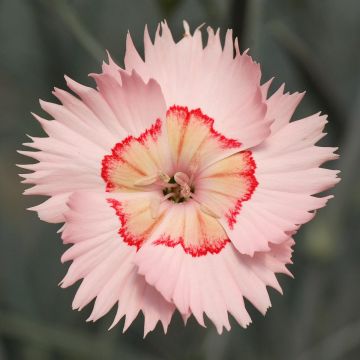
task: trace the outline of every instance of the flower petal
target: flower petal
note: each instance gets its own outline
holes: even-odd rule
[[[28,210],[36,211],[40,219],[47,222],[52,223],[60,223],[65,221],[64,213],[68,210],[67,201],[70,195],[71,194],[66,192],[61,194],[53,196],[48,199],[42,203],[36,206],[29,208]]]
[[[285,240],[290,232],[296,230],[298,226],[312,219],[314,215],[313,211],[324,206],[332,196],[320,198],[313,196],[334,186],[339,180],[337,176],[338,171],[321,168],[318,167],[326,161],[336,159],[335,148],[319,147],[314,144],[324,135],[322,131],[326,122],[324,117],[317,114],[307,118],[289,123],[276,131],[260,145],[251,150],[256,166],[255,174],[258,184],[257,188],[249,201],[243,203],[235,222],[221,221],[229,237],[237,249],[243,254],[253,255],[256,251],[267,251],[272,243],[278,244]]]
[[[74,309],[81,309],[96,298],[93,310],[88,320],[94,321],[105,315],[115,304],[119,306],[112,327],[124,316],[126,317],[124,328],[124,332],[141,310],[145,317],[144,333],[153,330],[159,320],[162,322],[165,332],[169,323],[175,307],[163,299],[162,295],[151,286],[147,284],[142,276],[137,274],[137,269],[133,262],[136,251],[136,247],[128,246],[119,235],[119,223],[114,210],[106,200],[105,195],[86,192],[76,192],[70,197],[69,204],[70,209],[66,214],[66,221],[62,235],[63,242],[74,244],[63,254],[62,261],[73,260],[67,274],[61,283],[61,287],[67,287],[79,280],[83,279],[72,304]]]
[[[91,111],[94,114],[97,121],[93,121],[94,116],[89,117],[87,125],[94,128],[96,124],[98,124],[106,129],[110,132],[114,138],[122,138],[127,135],[126,130],[118,120],[112,110],[107,103],[104,98],[102,93],[90,87],[85,86],[65,76],[66,81],[68,86],[73,92],[79,96],[82,101]],[[107,147],[110,146],[108,142]],[[79,104],[78,106],[79,110],[80,108]]]
[[[98,74],[92,74],[97,83],[98,89],[116,116],[118,121],[126,130],[130,134],[134,136],[138,136],[148,128],[158,119],[164,119],[166,112],[166,106],[162,91],[158,83],[154,79],[150,79],[146,84],[142,79],[134,70],[131,74],[121,71],[121,85],[118,80],[108,73]]]
[[[45,206],[35,207],[31,209],[39,212],[39,216],[51,222],[64,221],[63,214],[67,209],[66,204],[69,195],[74,191],[103,188],[103,182],[100,175],[102,161],[113,145],[127,137],[130,129],[135,134],[145,129],[148,123],[165,116],[166,109],[162,95],[158,85],[153,80],[146,84],[135,74],[130,75],[122,74],[122,86],[108,74],[98,75],[99,91],[93,89],[80,84],[66,77],[68,86],[81,98],[79,99],[65,91],[56,88],[54,94],[61,101],[62,105],[41,101],[41,107],[55,119],[50,121],[34,115],[49,136],[45,138],[31,138],[34,142],[23,144],[41,151],[35,152],[21,152],[39,161],[39,163],[19,166],[35,172],[21,175],[25,178],[24,183],[35,184],[32,188],[25,190],[24,194],[53,196],[57,196],[57,208],[53,207],[46,216],[42,210]],[[117,113],[111,106],[111,99],[120,104],[122,113]],[[116,91],[109,96],[110,86],[114,86]],[[63,203],[58,202],[63,199]]]
[[[290,262],[292,238],[279,245],[272,245],[269,252],[256,254],[252,257],[240,254],[230,243],[219,253],[196,257],[186,254],[180,246],[169,247],[155,242],[145,244],[136,255],[135,261],[139,268],[139,273],[145,276],[146,281],[160,291],[167,300],[173,302],[181,313],[185,315],[192,313],[200,324],[204,326],[203,313],[207,315],[215,325],[220,334],[224,326],[228,331],[230,327],[228,316],[228,311],[236,319],[241,326],[245,327],[252,321],[245,307],[244,298],[248,299],[263,315],[271,305],[266,286],[270,286],[281,292],[281,288],[275,276],[279,272],[291,275],[285,265]],[[172,231],[170,223],[168,231]]]
[[[138,191],[143,189],[137,186],[141,181],[150,177],[155,177],[161,170],[166,171],[171,167],[171,162],[169,158],[168,143],[166,135],[163,128],[161,120],[157,120],[155,123],[138,137],[129,136],[115,145],[110,155],[106,155],[102,161],[102,177],[106,184],[107,191]]]
[[[250,151],[242,151],[217,162],[206,168],[201,171],[196,180],[195,187],[196,197],[201,203],[206,205],[210,209],[216,209],[216,213],[222,217],[227,219],[229,226],[236,222],[236,218],[244,201],[249,201],[258,184],[254,174],[256,166]]]
[[[217,161],[237,152],[241,149],[241,145],[238,141],[231,138],[227,138],[214,129],[214,120],[203,114],[200,109],[190,110],[186,107],[174,106],[167,111],[167,124],[168,145],[173,161],[173,168],[171,172],[181,171],[188,172],[192,168],[195,173]]]
[[[51,203],[56,205],[49,208],[50,202],[46,202],[46,208],[50,211],[45,215],[45,203],[31,209],[38,212],[40,218],[50,222],[59,222],[64,221],[63,213],[67,210],[66,202],[70,193],[77,190],[86,189],[95,189],[102,188],[103,184],[100,174],[99,164],[107,151],[100,145],[92,142],[90,138],[69,128],[61,122],[56,120],[49,121],[41,118],[35,115],[41,124],[50,136],[46,138],[39,138],[31,137],[32,142],[24,145],[41,151],[20,151],[20,153],[33,158],[40,162],[34,164],[18,165],[33,172],[21,175],[26,180],[22,181],[27,184],[33,184],[34,186],[25,190],[23,194],[53,196],[57,197]],[[59,117],[63,113],[70,119],[77,121],[67,110],[58,105],[54,104]]]
[[[269,120],[273,120],[271,127],[271,133],[273,134],[281,128],[289,123],[298,105],[304,96],[306,92],[300,93],[296,92],[292,94],[284,93],[285,84],[284,84],[271,96],[266,100],[267,95],[268,89],[272,81],[272,79],[262,86],[262,98],[266,101],[267,107],[267,112],[266,116]]]
[[[164,95],[167,107],[175,105],[186,106],[191,109],[200,108],[202,112],[215,120],[215,129],[228,138],[234,138],[241,142],[243,150],[261,143],[269,134],[272,120],[266,117],[266,104],[261,95],[260,82],[260,67],[246,53],[240,54],[237,41],[233,41],[231,30],[227,32],[224,48],[222,48],[219,30],[215,34],[212,28],[208,27],[208,40],[206,45],[203,49],[200,28],[196,29],[192,35],[185,26],[185,36],[176,44],[165,21],[156,32],[154,44],[151,40],[146,28],[144,39],[145,53],[145,62],[140,58],[130,38],[127,41],[127,49],[125,59],[125,67],[127,71],[136,70],[144,80],[154,79],[159,83]],[[236,53],[234,58],[234,48]]]

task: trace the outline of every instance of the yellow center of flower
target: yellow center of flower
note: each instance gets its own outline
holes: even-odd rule
[[[186,174],[181,172],[177,172],[176,174],[169,179],[168,183],[166,183],[164,187],[163,192],[165,198],[172,201],[176,203],[180,203],[185,201],[189,199],[195,190],[194,186],[191,181],[191,180]]]
[[[254,176],[255,164],[249,151],[239,151],[241,144],[235,140],[229,139],[214,130],[213,121],[199,110],[188,111],[188,108],[173,106],[167,113],[165,121],[158,120],[147,130],[137,138],[130,136],[114,146],[112,154],[104,157],[102,164],[102,176],[106,183],[106,190],[110,193],[124,194],[124,200],[109,199],[110,204],[115,208],[122,225],[119,232],[124,241],[139,248],[146,241],[155,237],[156,244],[170,246],[181,244],[186,252],[194,256],[200,256],[210,252],[219,252],[229,240],[218,220],[222,218],[231,226],[235,223],[241,207],[241,203],[249,199],[258,184]],[[171,223],[171,230],[159,234],[164,228],[164,223]]]

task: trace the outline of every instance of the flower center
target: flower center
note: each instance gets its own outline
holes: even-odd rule
[[[162,200],[170,200],[176,203],[180,203],[185,201],[189,199],[194,193],[195,189],[193,184],[193,176],[190,177],[186,174],[182,172],[177,172],[171,177],[161,171],[157,171],[156,174],[138,179],[134,184],[137,188],[143,188],[150,187],[150,188],[154,185],[159,186],[162,190],[164,197]]]
[[[195,189],[190,179],[186,174],[181,172],[177,172],[176,174],[169,179],[168,183],[164,185],[163,192],[165,198],[176,203],[181,203],[188,200],[194,193]]]
[[[106,191],[110,193],[121,193],[120,199],[108,198],[109,203],[115,209],[121,223],[119,233],[125,242],[139,249],[143,243],[152,238],[153,244],[173,247],[179,244],[192,256],[200,256],[221,251],[229,240],[219,220],[226,221],[230,229],[235,224],[243,202],[249,200],[257,185],[256,179],[254,175],[256,166],[250,151],[240,151],[240,142],[226,138],[214,130],[212,119],[201,113],[199,109],[190,111],[184,107],[174,106],[168,110],[165,121],[159,119],[138,137],[129,136],[114,146],[111,153],[105,156],[102,162],[102,176],[106,184]]]

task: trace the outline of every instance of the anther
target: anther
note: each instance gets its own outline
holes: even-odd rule
[[[177,172],[176,174],[175,172],[174,178],[175,182],[181,186],[188,185],[189,185],[189,178],[185,173],[181,172]]]
[[[170,177],[165,173],[160,171],[158,173],[158,177],[162,182],[167,183],[170,181]]]
[[[191,195],[191,190],[189,185],[187,184],[183,184],[185,185],[181,185],[180,189],[180,194],[183,198],[188,199]]]

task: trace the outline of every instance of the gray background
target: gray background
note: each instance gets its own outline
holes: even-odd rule
[[[360,2],[356,0],[257,0],[247,1],[183,0],[101,0],[0,0],[0,260],[0,359],[50,360],[55,359],[190,359],[323,360],[360,358],[360,259],[359,228],[360,193],[358,188],[360,144]],[[18,170],[13,164],[27,162],[16,151],[26,139],[24,134],[41,135],[40,128],[30,115],[30,111],[41,113],[37,99],[53,100],[50,93],[53,86],[65,87],[63,73],[90,85],[87,73],[100,70],[100,60],[105,57],[103,49],[108,49],[119,62],[123,57],[126,31],[130,28],[137,46],[142,50],[142,33],[145,22],[153,32],[157,22],[166,17],[178,40],[182,33],[182,19],[186,18],[193,27],[205,22],[214,27],[234,27],[242,50],[250,47],[253,57],[261,63],[264,80],[276,75],[275,86],[285,82],[289,91],[306,90],[307,94],[296,114],[298,118],[321,110],[329,114],[328,135],[325,143],[340,146],[341,159],[330,165],[341,169],[343,180],[333,192],[335,196],[326,209],[321,210],[315,220],[303,228],[296,237],[293,271],[296,280],[279,277],[286,295],[282,296],[270,290],[273,307],[264,318],[248,305],[254,322],[246,331],[232,321],[232,331],[219,337],[211,324],[206,330],[191,320],[185,329],[178,314],[173,320],[166,337],[159,327],[142,341],[143,321],[140,316],[123,336],[119,326],[110,332],[106,330],[111,323],[114,311],[95,324],[85,324],[90,307],[79,313],[71,310],[71,301],[77,286],[62,291],[57,284],[65,274],[67,265],[61,265],[59,260],[64,249],[56,232],[59,226],[40,222],[35,214],[24,210],[41,200],[21,196],[24,186],[19,183]]]

